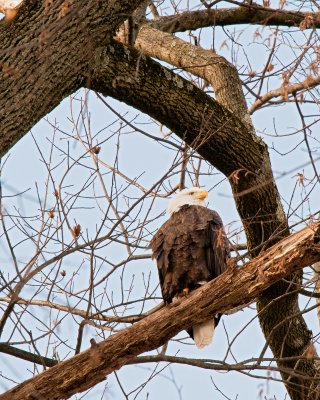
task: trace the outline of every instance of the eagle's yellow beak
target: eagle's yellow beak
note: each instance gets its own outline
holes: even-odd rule
[[[208,196],[208,191],[204,190],[202,191],[194,194],[195,199],[196,198],[202,200],[206,199]]]

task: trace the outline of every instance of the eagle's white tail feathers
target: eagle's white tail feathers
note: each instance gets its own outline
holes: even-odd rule
[[[210,320],[193,326],[193,331],[194,341],[197,347],[199,348],[203,348],[209,345],[212,341],[214,333],[215,325],[214,320]]]

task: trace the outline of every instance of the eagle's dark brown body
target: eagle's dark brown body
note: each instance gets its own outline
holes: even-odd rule
[[[164,301],[170,303],[174,297],[180,294],[186,288],[192,290],[220,275],[226,269],[229,256],[229,247],[222,222],[220,216],[214,211],[199,205],[183,205],[179,211],[173,213],[169,220],[162,225],[153,238],[150,244],[153,253],[153,257],[157,262],[161,288]]]

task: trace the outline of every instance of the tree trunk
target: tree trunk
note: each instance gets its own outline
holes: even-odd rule
[[[19,10],[16,18],[10,23],[0,21],[0,41],[1,45],[0,72],[0,119],[1,123],[0,138],[0,156],[4,155],[16,142],[44,116],[57,106],[64,98],[80,88],[88,77],[88,70],[93,58],[94,48],[105,45],[111,40],[116,29],[143,0],[120,1],[116,0],[105,2],[90,0],[86,1],[81,0],[70,4],[62,0],[53,1],[31,0],[25,0]]]

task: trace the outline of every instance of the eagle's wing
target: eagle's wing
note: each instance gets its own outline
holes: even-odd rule
[[[211,279],[214,279],[225,271],[227,267],[227,262],[230,256],[229,244],[227,237],[225,233],[224,227],[220,217],[215,211],[207,210],[211,212],[212,216],[207,225],[206,230],[206,235],[208,240],[206,249],[207,267],[210,269]]]
[[[159,277],[160,286],[162,294],[164,301],[168,302],[169,300],[168,298],[167,300],[163,289],[165,276],[169,273],[169,261],[168,252],[164,250],[164,245],[165,237],[163,231],[164,226],[165,228],[166,222],[156,233],[150,243],[149,247],[152,251],[152,259],[156,259]]]

